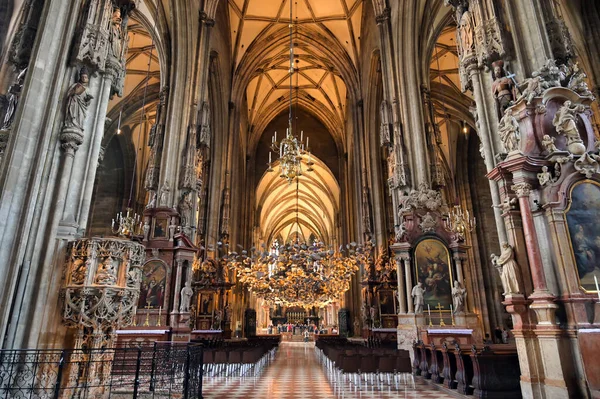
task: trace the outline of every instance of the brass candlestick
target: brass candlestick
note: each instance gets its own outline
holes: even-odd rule
[[[162,311],[162,307],[159,307],[159,310],[157,322],[156,326],[161,326],[161,319]]]
[[[144,324],[142,325],[146,327],[150,325],[149,322],[149,310],[151,309],[150,305],[150,301],[148,299],[147,304],[148,305],[144,308],[147,310],[146,314],[146,318]]]

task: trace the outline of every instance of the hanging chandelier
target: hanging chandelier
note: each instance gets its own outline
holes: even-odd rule
[[[349,289],[352,276],[359,270],[360,264],[369,263],[373,244],[369,241],[363,246],[352,243],[336,251],[331,248],[326,248],[324,244],[315,242],[311,245],[297,243],[279,246],[276,251],[258,251],[253,248],[250,252],[244,251],[240,254],[234,252],[229,254],[227,261],[228,266],[236,272],[239,282],[247,286],[251,292],[262,298],[268,303],[286,306],[316,307],[323,307],[333,302],[340,300],[343,293]]]
[[[446,230],[454,235],[454,239],[461,242],[466,239],[466,234],[472,232],[476,225],[476,219],[471,217],[468,210],[464,211],[460,205],[455,205],[450,211],[445,220],[444,225]]]
[[[300,137],[295,136],[293,130],[293,77],[296,70],[294,64],[292,3],[290,0],[289,45],[290,62],[289,69],[289,84],[290,88],[289,109],[288,125],[285,136],[279,143],[277,140],[277,131],[272,137],[269,155],[268,172],[274,171],[273,166],[271,152],[278,154],[279,169],[280,177],[286,179],[289,184],[302,175],[302,164],[304,156],[307,155],[307,171],[311,173],[313,164],[311,157],[309,146],[309,138],[306,139],[306,148],[303,142],[303,131],[300,132]],[[299,88],[297,80],[296,91]]]

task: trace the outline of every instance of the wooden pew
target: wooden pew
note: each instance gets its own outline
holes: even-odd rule
[[[414,342],[412,346],[413,346],[413,350],[414,358],[412,365],[413,375],[417,376],[421,376],[421,371],[420,367],[421,363],[421,353],[418,342]]]
[[[421,372],[421,376],[426,379],[430,379],[431,377],[431,373],[429,372],[431,355],[431,351],[430,347],[427,347],[424,343],[420,343],[419,348],[421,352],[421,361],[420,366]]]
[[[443,362],[443,368],[442,375],[444,386],[450,389],[456,389],[457,387],[456,375],[457,367],[456,358],[454,354],[454,349],[448,347],[447,343],[443,343],[441,351]]]
[[[456,361],[457,369],[455,376],[457,383],[457,391],[464,395],[471,395],[473,392],[472,380],[473,378],[473,366],[470,354],[471,353],[462,351],[459,344],[455,344],[455,349],[454,353]]]
[[[480,347],[473,346],[471,352],[470,356],[473,368],[473,374],[472,385],[474,389],[472,394],[476,398],[488,398],[492,399],[511,398],[522,398],[520,383],[520,367],[516,347],[507,345],[491,345]]]
[[[441,348],[436,346],[434,343],[431,343],[430,348],[431,354],[429,366],[429,372],[431,376],[432,381],[436,383],[443,383],[443,368],[444,366]]]

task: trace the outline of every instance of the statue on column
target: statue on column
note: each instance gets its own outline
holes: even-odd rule
[[[516,94],[515,85],[512,79],[506,76],[506,73],[504,69],[504,62],[501,60],[492,63],[494,80],[492,84],[492,88],[493,94],[497,102],[500,113],[500,117],[506,110],[516,99]]]
[[[459,39],[461,54],[461,60],[464,60],[468,56],[474,53],[475,48],[474,43],[474,35],[471,14],[464,5],[460,5],[457,10],[457,14],[460,16],[458,29]]]
[[[572,106],[571,101],[567,100],[557,111],[553,119],[553,125],[555,126],[557,133],[565,135],[567,139],[567,146],[570,152],[576,155],[582,155],[585,151],[585,147],[582,140],[576,125],[577,114],[585,111],[585,106],[578,104]]]
[[[161,193],[159,206],[164,207],[169,207],[168,202],[169,197],[170,189],[168,181],[164,181],[163,186],[161,188]]]
[[[123,35],[121,11],[118,7],[114,9],[110,26],[109,39],[110,44],[109,47],[109,52],[112,56],[118,60],[122,59],[123,47]]]
[[[499,135],[505,149],[508,153],[519,150],[520,135],[519,130],[519,126],[518,122],[514,116],[513,117],[512,108],[506,110],[504,115],[500,121],[499,126]]]
[[[84,67],[80,70],[78,82],[72,85],[69,89],[67,95],[67,103],[64,124],[64,129],[74,130],[83,133],[85,121],[90,103],[93,97],[88,91],[89,75],[87,68]]]
[[[17,81],[15,84],[11,85],[6,95],[0,96],[0,100],[5,100],[0,103],[3,112],[0,113],[3,118],[0,122],[0,130],[9,130],[13,123],[20,95],[22,90],[27,69],[21,71],[17,77]]]
[[[503,295],[521,294],[519,271],[519,266],[514,258],[514,252],[512,247],[508,243],[504,242],[502,245],[502,250],[500,256],[492,254],[492,262],[499,270],[504,291]]]
[[[183,288],[182,287],[181,294],[181,299],[180,310],[179,308],[180,313],[189,312],[190,309],[191,299],[193,295],[193,289],[192,289],[190,284],[190,280],[188,280]]]
[[[462,286],[460,282],[454,281],[452,289],[452,295],[454,311],[455,314],[465,313],[465,304],[467,293],[466,289]]]
[[[424,290],[421,282],[418,282],[416,286],[413,287],[411,294],[414,300],[414,308],[415,314],[421,314],[423,313],[424,301],[424,296],[425,290]]]

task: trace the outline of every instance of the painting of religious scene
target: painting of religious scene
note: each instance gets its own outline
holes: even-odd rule
[[[147,309],[145,308],[157,309],[160,307],[164,307],[164,301],[166,282],[166,269],[163,263],[158,261],[150,261],[143,266],[142,280],[138,305],[138,309]]]
[[[439,305],[443,311],[449,311],[452,303],[451,286],[452,276],[449,252],[447,248],[440,240],[434,239],[424,239],[417,244],[414,257],[417,281],[421,282],[424,290],[424,310],[427,311],[427,304],[432,311],[437,311]]]
[[[201,315],[211,315],[213,311],[213,301],[214,293],[210,292],[202,292],[199,299],[199,312],[197,312]]]
[[[396,315],[396,308],[394,291],[390,289],[383,289],[378,291],[379,300],[380,308],[380,314],[385,315]]]
[[[600,185],[588,181],[584,181],[573,186],[570,197],[570,205],[567,211],[567,223],[579,279],[581,286],[587,291],[596,291],[595,285],[594,276],[600,280],[600,225],[597,220],[597,216],[600,211]]]
[[[156,218],[154,224],[153,237],[156,238],[161,238],[166,237],[166,235],[168,227],[168,223],[167,219],[163,218]]]

